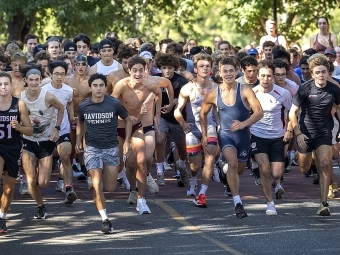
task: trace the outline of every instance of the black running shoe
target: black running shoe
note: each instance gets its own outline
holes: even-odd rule
[[[68,204],[72,204],[77,198],[77,196],[75,192],[74,191],[73,187],[66,187],[65,198],[65,202],[63,203]]]
[[[313,184],[314,184],[318,185],[319,183],[319,174],[318,173],[314,175]]]
[[[113,228],[111,223],[107,218],[102,224],[102,232],[105,234],[112,234],[113,232]]]
[[[224,192],[225,196],[232,196],[232,194],[230,188],[228,184],[224,185]]]
[[[0,218],[0,234],[5,234],[7,233],[6,220],[7,219]]]
[[[243,218],[248,217],[247,213],[246,213],[244,208],[242,204],[241,203],[237,203],[235,207],[235,212],[238,219],[242,219]]]
[[[46,210],[47,210],[45,206],[46,205],[41,205],[43,206],[39,206],[37,211],[35,215],[34,214],[34,219],[45,219],[46,215],[47,215]]]

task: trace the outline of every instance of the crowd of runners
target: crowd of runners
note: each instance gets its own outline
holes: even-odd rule
[[[232,196],[238,220],[247,216],[240,195],[240,177],[248,163],[257,185],[261,185],[267,204],[266,215],[277,215],[273,195],[279,200],[284,196],[283,173],[288,173],[292,164],[297,164],[305,175],[315,175],[313,182],[320,185],[320,205],[316,214],[323,216],[331,215],[327,199],[335,196],[338,191],[331,160],[339,160],[340,72],[340,50],[336,36],[330,32],[327,17],[321,17],[317,20],[320,31],[310,39],[310,47],[302,52],[298,45],[289,46],[284,36],[277,34],[275,21],[266,21],[267,35],[262,37],[258,46],[251,44],[245,47],[234,46],[219,36],[213,37],[213,47],[202,47],[198,40],[191,39],[186,43],[165,39],[156,42],[145,42],[140,38],[130,38],[122,42],[114,32],[108,32],[100,42],[91,44],[89,37],[81,33],[70,39],[50,35],[43,44],[35,34],[27,34],[24,42],[14,41],[5,44],[0,54],[0,164],[2,179],[2,191],[0,217],[0,233],[7,233],[6,218],[13,197],[16,179],[20,178],[20,193],[32,196],[38,206],[34,219],[45,219],[47,211],[42,194],[43,188],[49,184],[53,168],[61,173],[55,190],[65,192],[65,204],[71,204],[78,198],[72,185],[73,179],[86,180],[102,220],[102,233],[113,233],[113,228],[108,216],[103,189],[113,193],[119,180],[130,192],[126,203],[135,205],[140,214],[152,213],[145,198],[146,189],[153,193],[162,192],[161,186],[165,186],[164,171],[174,169],[178,185],[188,187],[186,194],[193,197],[193,202],[200,207],[208,207],[206,191],[212,180],[224,183],[224,194]],[[196,174],[202,169],[200,188]],[[155,162],[157,172],[149,172]]]

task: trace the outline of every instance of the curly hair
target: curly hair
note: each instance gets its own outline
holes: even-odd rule
[[[164,53],[162,54],[160,53],[156,55],[155,61],[157,68],[161,68],[163,66],[170,66],[175,68],[176,71],[179,67],[180,66],[179,57],[176,56],[170,53]]]

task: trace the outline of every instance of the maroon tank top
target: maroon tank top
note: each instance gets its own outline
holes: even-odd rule
[[[327,47],[322,44],[318,42],[318,35],[317,33],[315,41],[313,45],[315,50],[318,51],[318,52],[323,54],[324,52],[327,48]],[[335,48],[333,46],[333,44],[331,40],[331,32],[329,35],[329,44],[331,48]]]

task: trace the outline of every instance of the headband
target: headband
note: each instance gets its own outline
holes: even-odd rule
[[[26,74],[26,79],[29,75],[34,74],[39,74],[37,75],[41,76],[41,72],[37,69],[33,68],[34,69],[30,69]]]

